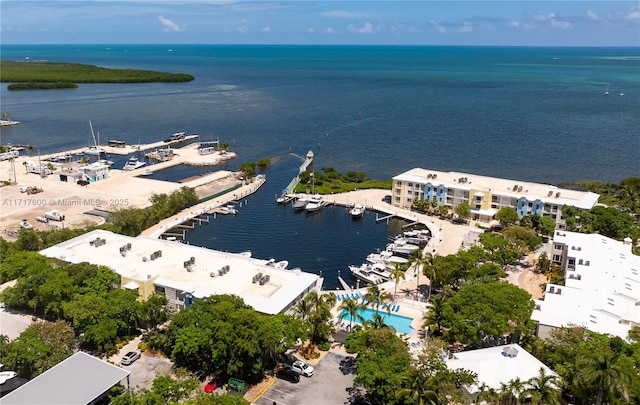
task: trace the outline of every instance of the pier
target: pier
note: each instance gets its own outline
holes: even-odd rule
[[[204,201],[186,209],[175,215],[162,221],[154,226],[142,232],[143,235],[153,238],[166,238],[166,236],[179,236],[175,229],[190,221],[194,221],[194,218],[201,218],[206,217],[207,213],[213,212],[221,207],[243,198],[257,191],[266,181],[265,175],[259,175],[254,178],[252,182],[241,185],[239,188],[233,188],[221,195],[217,196],[215,200],[204,199]],[[187,229],[182,228],[184,236]]]

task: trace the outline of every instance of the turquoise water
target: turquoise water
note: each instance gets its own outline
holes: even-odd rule
[[[251,250],[255,257],[290,261],[290,266],[325,276],[326,289],[338,288],[337,273],[349,279],[348,265],[360,265],[368,254],[385,247],[388,238],[401,231],[401,223],[374,222],[375,214],[369,212],[362,221],[352,221],[344,209],[328,209],[309,217],[274,203],[275,198],[295,175],[307,150],[314,150],[317,171],[329,166],[342,173],[360,171],[375,179],[387,179],[415,167],[466,172],[525,181],[552,183],[590,179],[616,182],[623,178],[640,175],[640,73],[640,48],[329,46],[109,45],[0,45],[1,59],[77,62],[115,68],[139,68],[192,74],[197,79],[188,83],[115,84],[82,84],[75,90],[8,91],[5,83],[0,86],[1,111],[23,124],[0,128],[1,143],[29,144],[42,154],[86,146],[90,137],[89,119],[102,139],[121,139],[131,143],[157,142],[178,131],[200,134],[205,140],[218,139],[229,144],[239,157],[216,168],[175,167],[151,177],[170,182],[218,169],[234,170],[242,163],[272,157],[266,184],[241,207],[239,215],[223,217],[188,232],[189,243],[232,252]],[[111,157],[120,168],[127,158]],[[611,95],[603,96],[608,85]]]
[[[395,328],[398,333],[409,334],[413,333],[414,330],[411,326],[412,318],[407,317],[387,312],[381,309],[378,313],[384,319],[384,323]],[[369,308],[363,308],[358,311],[360,316],[361,316],[366,320],[373,321],[373,316],[376,312]],[[343,322],[348,323],[350,322],[351,318],[347,313],[343,319]],[[358,323],[354,318],[353,322]],[[346,313],[345,309],[342,313]]]

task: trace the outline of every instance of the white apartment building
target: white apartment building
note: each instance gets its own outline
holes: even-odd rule
[[[521,218],[529,213],[554,218],[559,229],[564,229],[565,223],[562,217],[562,207],[566,205],[573,206],[583,209],[590,209],[598,202],[599,194],[563,189],[550,185],[490,177],[458,172],[444,172],[419,168],[415,168],[393,177],[392,192],[392,205],[404,208],[410,208],[415,200],[425,199],[435,201],[452,209],[462,202],[468,203],[471,208],[472,219],[485,222],[493,220],[497,211],[504,207],[513,207]]]
[[[189,306],[196,300],[219,294],[232,294],[240,297],[257,311],[267,314],[284,313],[300,299],[313,290],[321,290],[323,280],[320,276],[295,269],[288,269],[272,261],[252,258],[249,253],[235,253],[223,252],[172,241],[141,236],[135,238],[102,230],[95,230],[40,251],[42,255],[74,263],[86,262],[109,267],[120,275],[122,288],[136,291],[141,299],[146,299],[154,293],[166,296],[170,308],[177,311]]]
[[[631,240],[627,238],[623,243],[597,234],[583,234],[557,230],[554,235],[552,261],[566,269],[565,285],[547,284],[544,299],[535,300],[535,308],[530,318],[538,323],[538,336],[543,338],[548,337],[551,330],[568,325],[582,326],[594,332],[613,335],[626,339],[631,326],[640,326],[640,257],[631,253]]]

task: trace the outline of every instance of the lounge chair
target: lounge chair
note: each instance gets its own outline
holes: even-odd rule
[[[400,308],[400,307],[398,304],[395,308],[394,312],[398,312]]]

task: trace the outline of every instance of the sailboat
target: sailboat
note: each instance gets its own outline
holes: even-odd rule
[[[105,153],[104,149],[98,147],[98,143],[96,140],[91,121],[89,119],[89,123],[93,140],[94,145],[87,148],[82,152],[86,155],[97,156],[99,156]]]

